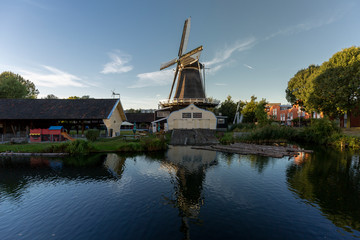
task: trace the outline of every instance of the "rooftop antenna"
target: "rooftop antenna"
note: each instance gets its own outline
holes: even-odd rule
[[[119,100],[120,98],[120,94],[119,93],[115,93],[115,89],[110,91],[112,92],[112,97],[115,98],[115,96],[118,96]]]

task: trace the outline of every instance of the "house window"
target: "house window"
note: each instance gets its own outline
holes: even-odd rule
[[[182,118],[191,118],[191,113],[182,113]]]
[[[280,115],[280,117],[281,119],[279,120],[284,121],[285,121],[285,114],[284,113]]]
[[[273,114],[276,118],[277,116],[277,109],[275,109],[277,108],[273,109]]]
[[[202,118],[202,113],[200,112],[194,112],[193,114],[193,118]]]
[[[221,119],[223,118],[219,119],[218,120],[218,124],[224,124],[225,123],[225,119]]]

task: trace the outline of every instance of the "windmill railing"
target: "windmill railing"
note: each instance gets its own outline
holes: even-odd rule
[[[213,104],[219,104],[220,102],[219,100],[204,98],[175,98],[171,100],[168,99],[164,100],[160,100],[160,104],[166,105],[171,104],[169,105],[176,104],[187,104],[196,103]]]

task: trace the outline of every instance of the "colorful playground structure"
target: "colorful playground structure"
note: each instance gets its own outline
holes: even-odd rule
[[[71,137],[68,133],[66,133],[63,127],[64,126],[51,126],[47,129],[31,129],[30,132],[30,142],[41,142],[48,141],[52,142],[57,141],[65,141],[67,140],[74,141],[75,139]]]

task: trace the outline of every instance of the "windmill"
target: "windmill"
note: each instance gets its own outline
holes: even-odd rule
[[[216,106],[217,104],[208,102],[205,95],[204,87],[201,75],[201,70],[205,68],[199,61],[200,56],[203,46],[200,46],[186,53],[190,30],[190,24],[191,18],[189,18],[185,21],[183,30],[179,49],[178,53],[178,57],[171,60],[165,63],[160,66],[160,71],[176,64],[175,72],[168,100],[161,103],[162,107],[176,106],[183,105],[188,105],[192,103],[203,106]],[[173,97],[173,101],[170,100],[172,95],[176,80],[177,82],[176,90]]]

